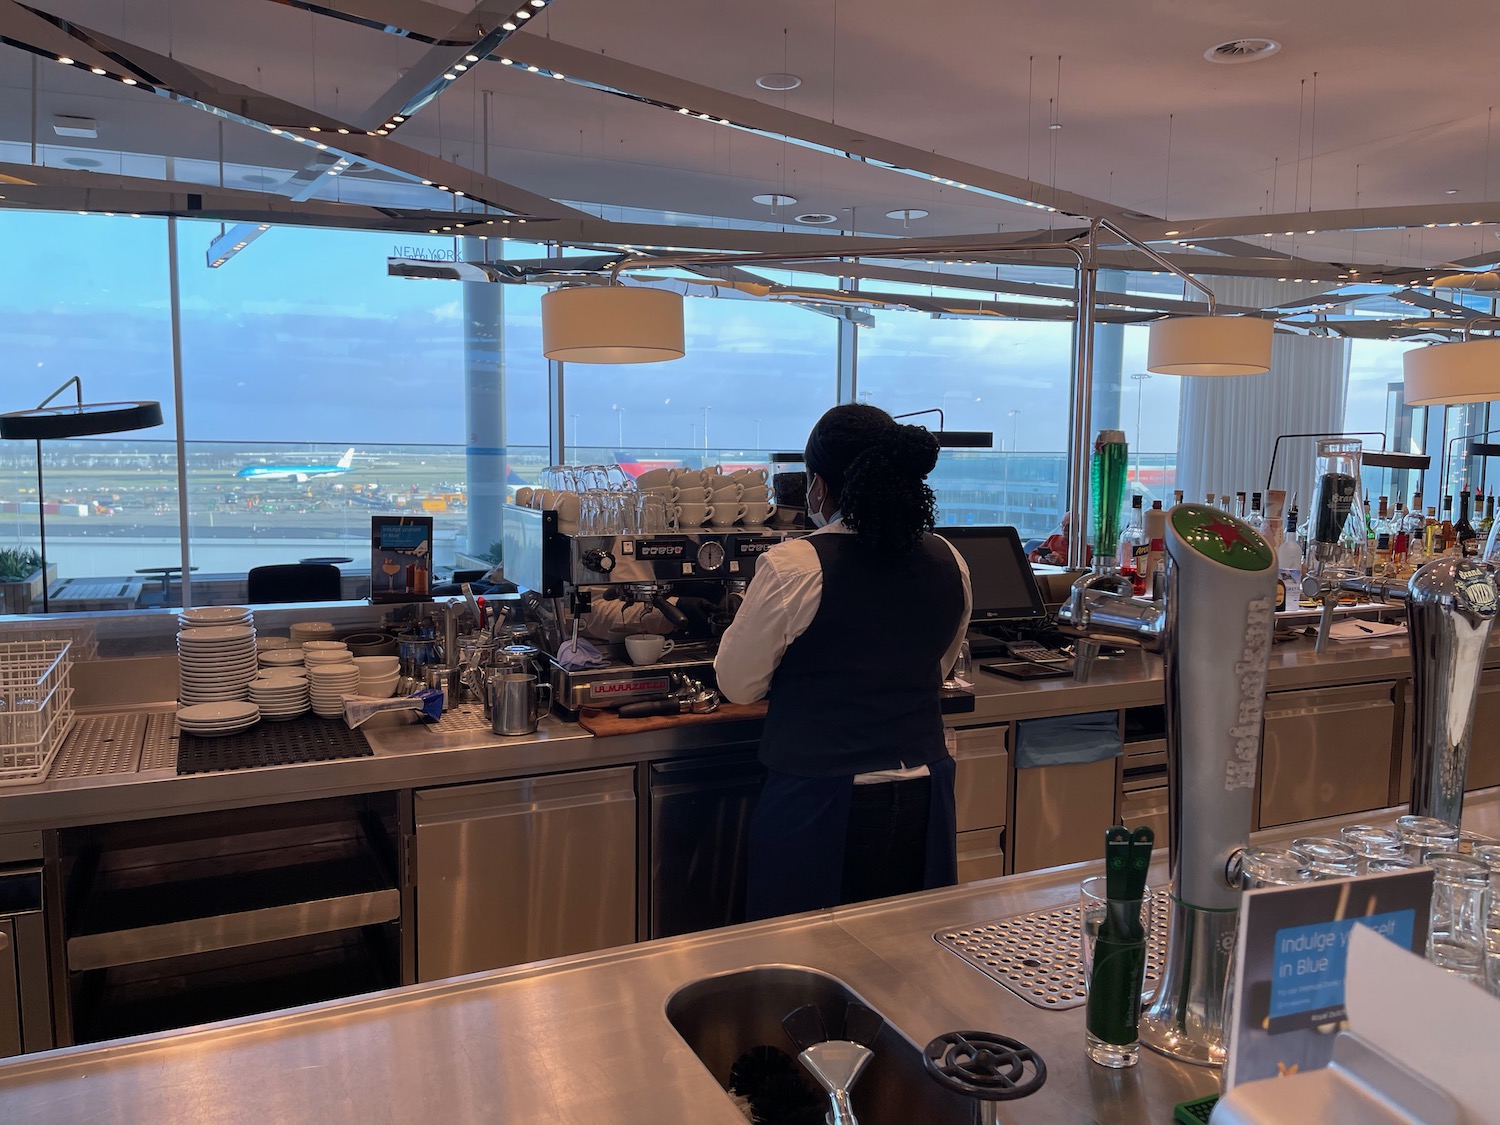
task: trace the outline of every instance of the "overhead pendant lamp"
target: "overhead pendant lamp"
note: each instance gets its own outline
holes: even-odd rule
[[[1208,315],[1171,317],[1152,322],[1148,329],[1147,369],[1153,373],[1183,376],[1232,376],[1260,374],[1270,370],[1274,324],[1271,320],[1241,316]]]
[[[541,297],[543,353],[550,360],[575,363],[616,364],[658,362],[679,359],[685,355],[682,295],[657,288],[604,285],[561,286]]]
[[[1500,399],[1500,338],[1466,339],[1461,341],[1432,345],[1407,351],[1403,358],[1405,403],[1410,406],[1473,403]]]
[[[0,414],[0,439],[33,440],[36,444],[37,490],[39,543],[43,574],[42,595],[43,614],[50,612],[48,583],[46,577],[45,494],[41,442],[135,431],[160,425],[163,419],[159,401],[84,403],[81,378],[75,375],[54,391],[35,409]],[[76,390],[76,403],[67,405],[48,405],[71,386]]]

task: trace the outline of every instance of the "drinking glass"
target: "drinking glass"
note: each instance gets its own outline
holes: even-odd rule
[[[1273,886],[1290,886],[1309,881],[1310,876],[1307,861],[1289,849],[1251,847],[1244,850],[1241,855],[1241,881],[1243,889],[1247,890]]]
[[[1359,860],[1360,873],[1369,873],[1371,861],[1388,861],[1402,858],[1404,851],[1402,838],[1396,830],[1361,824],[1346,827],[1340,831],[1340,840],[1354,851]]]
[[[1151,889],[1145,888],[1141,899],[1126,903],[1120,908],[1126,920],[1133,919],[1139,924],[1139,941],[1133,934],[1127,942],[1116,941],[1107,945],[1117,957],[1134,958],[1124,972],[1134,974],[1134,988],[1127,985],[1123,995],[1109,998],[1109,1003],[1094,995],[1094,962],[1102,926],[1109,911],[1106,876],[1095,876],[1082,880],[1079,890],[1081,925],[1080,935],[1085,981],[1091,993],[1086,1022],[1086,1053],[1092,1061],[1112,1069],[1134,1067],[1139,1060],[1138,1024],[1143,993],[1144,971],[1151,924]],[[1128,1038],[1128,1042],[1109,1041]]]
[[[1490,893],[1488,915],[1486,925],[1486,966],[1488,986],[1493,994],[1500,996],[1500,845],[1490,844],[1476,847],[1473,857],[1476,861],[1484,864],[1489,871],[1490,883]]]
[[[1447,850],[1456,850],[1459,837],[1458,826],[1440,819],[1405,814],[1397,819],[1396,828],[1402,839],[1407,855],[1417,862],[1422,862],[1424,849],[1439,848]]]
[[[1486,938],[1490,901],[1490,871],[1484,862],[1456,854],[1429,853],[1425,862],[1434,871],[1434,877],[1427,959],[1444,970],[1483,987],[1486,981]]]
[[[1290,850],[1305,861],[1311,880],[1320,880],[1347,877],[1359,874],[1360,865],[1358,857],[1353,849],[1339,841],[1326,838],[1310,837],[1294,839]]]

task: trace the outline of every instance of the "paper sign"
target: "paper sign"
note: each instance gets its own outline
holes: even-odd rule
[[[1409,950],[1425,951],[1432,885],[1431,869],[1422,869],[1310,883],[1294,887],[1261,889],[1245,893],[1240,911],[1233,983],[1234,1018],[1230,1036],[1225,1088],[1230,1089],[1240,1082],[1322,1068],[1331,1060],[1334,1035],[1346,1024],[1345,975],[1351,935],[1356,926],[1368,929]]]

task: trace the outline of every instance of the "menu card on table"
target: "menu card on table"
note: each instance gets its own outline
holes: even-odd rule
[[[430,600],[431,550],[433,531],[433,518],[429,516],[373,516],[371,542],[372,546],[371,567],[372,601],[376,603],[423,601]]]
[[[1227,1091],[1242,1082],[1317,1069],[1330,1063],[1335,1035],[1347,1022],[1344,988],[1349,938],[1354,925],[1367,927],[1406,949],[1422,955],[1426,947],[1433,876],[1429,868],[1246,891],[1241,905],[1231,992],[1234,1008],[1224,1086]]]

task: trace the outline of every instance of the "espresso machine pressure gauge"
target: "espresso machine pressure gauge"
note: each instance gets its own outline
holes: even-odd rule
[[[698,568],[708,572],[715,572],[722,568],[727,554],[722,544],[714,539],[702,543],[699,547],[696,558]]]

